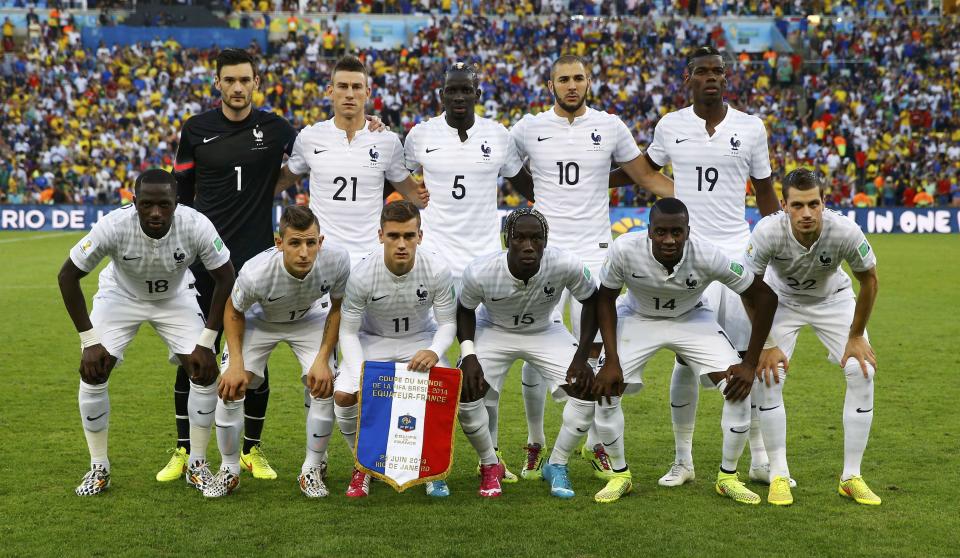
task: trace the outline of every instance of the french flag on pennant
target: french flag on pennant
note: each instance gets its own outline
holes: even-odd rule
[[[462,377],[460,369],[434,367],[429,372],[407,371],[407,363],[366,361],[362,373],[359,400],[360,413],[356,444],[356,464],[358,469],[384,481],[400,491],[415,485],[447,477],[453,456],[453,439]]]

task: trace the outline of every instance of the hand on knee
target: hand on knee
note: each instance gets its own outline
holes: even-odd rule
[[[352,393],[340,392],[338,391],[334,393],[334,402],[337,407],[350,407],[357,404],[358,399],[356,393]]]
[[[868,382],[872,381],[875,374],[875,369],[869,362],[865,362],[866,371],[864,371],[864,367],[861,366],[860,362],[853,358],[849,358],[844,366],[844,372],[848,382],[849,383],[852,379],[859,378]]]

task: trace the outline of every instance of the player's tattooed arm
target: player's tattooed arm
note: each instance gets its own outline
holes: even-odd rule
[[[659,167],[653,166],[646,155],[640,155],[629,162],[622,164],[620,168],[611,172],[609,187],[616,187],[631,184],[635,184],[660,197],[674,197],[674,181],[660,172]]]
[[[534,183],[531,174],[524,165],[514,177],[506,177],[514,189],[530,202],[534,202]]]
[[[617,330],[616,299],[620,293],[620,289],[612,289],[601,285],[597,296],[596,311],[597,320],[604,347],[604,361],[599,372],[594,379],[592,393],[599,400],[607,396],[607,402],[611,402],[611,397],[621,395],[624,387],[622,370],[617,349],[616,328]]]
[[[866,363],[870,363],[876,371],[877,361],[875,353],[865,337],[865,331],[877,297],[879,285],[876,267],[867,270],[853,273],[861,286],[857,297],[853,320],[851,324],[847,343],[840,364],[842,368],[848,358],[855,358],[859,363],[864,376],[869,378]]]
[[[778,211],[781,209],[774,188],[772,175],[764,179],[750,178],[756,197],[757,206],[762,216],[769,215]]]
[[[85,298],[80,285],[80,280],[88,274],[78,268],[71,259],[67,258],[58,275],[59,286],[64,303],[78,333],[83,332],[90,332],[94,329],[87,310]],[[98,340],[88,346],[85,341],[79,371],[83,382],[90,384],[99,384],[107,381],[111,369],[116,361],[107,351],[103,345]]]
[[[468,309],[458,302],[457,311],[457,337],[461,343],[461,357],[460,368],[463,374],[463,382],[461,396],[461,401],[470,402],[478,400],[485,395],[488,386],[484,379],[482,368],[476,355],[472,353],[476,326],[476,318],[475,309]],[[471,353],[463,356],[464,351]]]
[[[342,298],[331,298],[331,308],[324,325],[323,335],[319,351],[306,377],[307,387],[314,398],[329,398],[333,393],[334,379],[333,372],[330,368],[329,361],[335,350],[339,337]]]
[[[274,188],[274,196],[278,195],[283,191],[296,184],[300,181],[301,176],[290,171],[287,165],[283,165]]]
[[[244,397],[245,392],[249,379],[245,371],[242,347],[245,328],[245,318],[244,313],[238,310],[233,304],[232,299],[228,298],[226,302],[223,317],[223,334],[229,359],[227,368],[221,376],[217,394],[225,401],[232,401]]]

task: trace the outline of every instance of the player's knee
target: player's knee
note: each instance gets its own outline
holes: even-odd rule
[[[319,437],[324,437],[329,435],[333,432],[334,412],[334,404],[333,397],[323,398],[312,398],[310,408],[307,417],[307,425],[308,431]]]
[[[251,373],[247,372],[248,378],[247,391],[251,391],[256,394],[260,394],[263,393],[263,386],[266,382],[265,378]],[[269,386],[265,389],[269,390]]]
[[[561,387],[567,395],[578,400],[585,401],[593,401],[594,399],[589,386],[583,383],[577,384],[563,384]]]
[[[78,398],[82,421],[84,429],[91,432],[99,432],[108,427],[109,411],[108,383],[88,384],[81,381]]]
[[[599,427],[615,426],[618,422],[623,424],[623,416],[620,397],[611,397],[609,403],[606,397],[603,397],[596,405],[594,420]]]
[[[737,401],[725,400],[723,405],[721,421],[723,429],[731,429],[739,434],[749,430],[751,422],[751,401],[748,396],[745,400]]]
[[[484,407],[483,401],[478,399],[470,402],[461,402],[458,409],[458,419],[461,425],[462,430],[467,434],[471,434],[488,425],[488,416]]]
[[[357,404],[357,394],[353,393],[350,393],[336,391],[334,395],[334,402],[337,407],[349,407]]]
[[[488,389],[486,393],[483,398],[484,402],[487,407],[499,407],[500,393],[493,389]]]
[[[869,363],[865,363],[867,374],[864,378],[864,371],[859,362],[853,358],[849,358],[844,366],[844,372],[847,383],[863,381],[867,382],[871,382],[875,374],[875,368]]]
[[[579,435],[586,435],[594,421],[596,404],[594,401],[574,398],[570,398],[565,405],[562,416],[563,420],[563,426],[573,430]]]
[[[185,367],[181,365],[177,367],[174,389],[176,392],[185,393],[189,390],[190,379]]]
[[[226,401],[222,399],[218,399],[215,413],[216,423],[224,426],[228,425],[232,426],[242,424],[243,416],[243,406],[244,398],[236,400]]]

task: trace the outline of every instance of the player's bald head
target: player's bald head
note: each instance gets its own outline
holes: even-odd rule
[[[468,62],[464,62],[460,61],[453,64],[445,71],[445,83],[449,82],[452,79],[465,79],[469,81],[474,88],[479,87],[479,77],[475,66]]]
[[[653,205],[650,211],[650,215],[649,219],[651,227],[660,216],[670,215],[671,216],[681,216],[685,222],[689,223],[689,214],[687,208],[683,202],[676,198],[668,197],[657,200]]]
[[[175,177],[169,172],[161,168],[151,168],[139,175],[136,180],[134,186],[134,196],[140,196],[143,185],[157,186],[166,189],[170,197],[176,199],[177,185]]]

